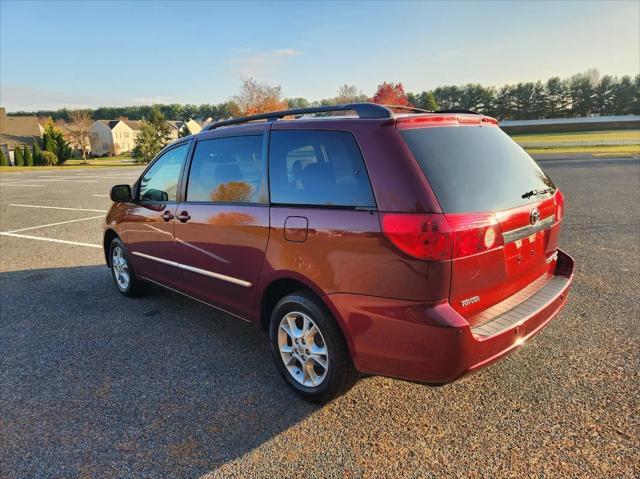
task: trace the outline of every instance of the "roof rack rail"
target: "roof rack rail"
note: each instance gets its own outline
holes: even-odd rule
[[[447,109],[443,110],[439,110],[434,113],[461,113],[479,115],[483,115],[483,114],[472,110],[464,109]]]
[[[362,102],[358,103],[338,105],[324,106],[286,110],[266,113],[243,117],[220,121],[212,124],[206,127],[204,131],[209,131],[224,126],[246,123],[258,120],[276,121],[287,116],[293,116],[316,113],[322,113],[342,111],[355,111],[360,118],[393,118],[393,112],[388,108],[380,104]]]

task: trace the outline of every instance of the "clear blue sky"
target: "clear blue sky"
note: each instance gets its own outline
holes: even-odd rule
[[[594,67],[604,74],[637,74],[640,70],[640,1],[511,2],[312,2],[250,3],[143,1],[32,2],[0,0],[0,103],[10,111],[25,109],[164,103],[219,103],[236,94],[242,75],[282,86],[284,96],[318,99],[334,96],[340,84],[355,84],[370,96],[382,81],[403,82],[407,91],[420,91],[441,85],[474,82],[495,86],[521,81],[543,80],[556,75],[563,77]]]

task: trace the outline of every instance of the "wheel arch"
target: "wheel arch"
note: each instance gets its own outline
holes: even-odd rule
[[[311,293],[327,310],[334,318],[346,342],[350,354],[353,359],[354,355],[354,345],[351,337],[347,332],[343,319],[339,314],[334,305],[327,301],[325,295],[318,286],[302,278],[301,279],[294,273],[289,275],[285,274],[271,280],[264,288],[260,296],[260,300],[258,314],[258,319],[261,329],[268,333],[271,313],[274,307],[281,298],[296,291],[305,291]]]
[[[113,230],[113,229],[109,228],[105,230],[103,238],[103,250],[107,266],[111,267],[109,251],[109,246],[114,239],[116,238],[120,239],[119,235]]]

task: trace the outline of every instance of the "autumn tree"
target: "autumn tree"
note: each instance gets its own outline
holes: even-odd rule
[[[401,83],[396,84],[384,82],[378,88],[372,99],[373,102],[379,104],[397,106],[413,106],[409,101]]]
[[[287,102],[281,99],[282,93],[282,88],[278,85],[274,86],[259,82],[251,78],[246,78],[242,80],[242,85],[239,93],[233,97],[233,101],[238,110],[237,115],[246,116],[287,109]]]
[[[70,122],[67,126],[69,134],[73,141],[76,147],[80,149],[84,163],[86,163],[86,152],[90,148],[89,129],[93,122],[89,111],[85,110],[76,110],[69,112]]]

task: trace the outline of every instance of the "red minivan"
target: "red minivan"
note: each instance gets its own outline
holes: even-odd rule
[[[490,363],[513,351],[543,328],[558,312],[566,300],[574,265],[572,258],[557,248],[564,211],[564,196],[539,166],[488,117],[473,112],[452,110],[435,112],[362,103],[276,112],[214,123],[198,134],[178,140],[159,153],[134,185],[115,185],[110,195],[114,203],[106,217],[103,251],[119,292],[131,297],[141,293],[149,283],[155,283],[253,323],[267,331],[275,364],[287,383],[305,399],[328,401],[352,386],[361,372],[430,383],[447,383]]]

